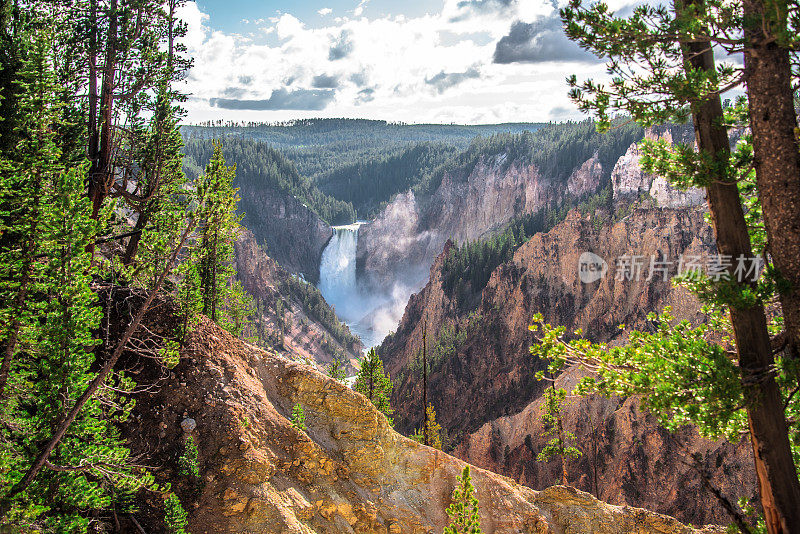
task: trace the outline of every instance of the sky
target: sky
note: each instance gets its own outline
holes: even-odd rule
[[[208,120],[273,121],[317,117],[351,117],[415,123],[450,123],[473,124],[556,121],[583,118],[567,96],[566,76],[575,73],[581,78],[603,78],[606,65],[565,38],[559,22],[557,0],[321,0],[305,1],[253,0],[199,0],[184,5],[180,16],[189,24],[185,43],[195,62],[182,89],[189,93],[187,122],[195,123]],[[623,7],[628,0],[612,0],[611,8]]]

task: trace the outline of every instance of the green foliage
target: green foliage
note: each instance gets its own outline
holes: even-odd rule
[[[367,397],[378,410],[386,416],[390,424],[392,424],[391,416],[394,411],[391,406],[390,400],[393,387],[391,379],[388,374],[384,372],[382,360],[375,349],[371,348],[368,352],[365,358],[361,359],[360,368],[353,389]]]
[[[319,175],[315,180],[321,190],[332,196],[352,204],[361,218],[368,218],[372,216],[396,194],[412,189],[424,177],[455,155],[457,150],[454,146],[446,144],[421,143],[378,154],[368,153],[357,158],[355,162],[337,167]]]
[[[447,515],[451,518],[451,522],[449,526],[445,527],[443,534],[480,534],[482,531],[480,527],[479,504],[471,479],[470,466],[466,465],[463,470],[461,475],[457,477],[456,484],[451,499],[451,503],[446,510]]]
[[[303,432],[307,432],[306,419],[303,407],[298,403],[293,406],[291,421],[292,426],[298,430]]]
[[[214,152],[204,174],[195,181],[196,196],[206,200],[199,208],[199,238],[192,252],[190,261],[185,265],[181,291],[181,301],[189,315],[199,310],[225,329],[237,336],[241,335],[246,325],[246,321],[253,313],[252,299],[243,289],[240,282],[235,280],[234,245],[239,229],[240,216],[236,215],[236,207],[239,200],[237,189],[233,188],[233,180],[236,174],[236,166],[226,166],[221,144],[214,144]]]
[[[188,525],[188,516],[179,499],[174,493],[170,493],[165,500],[165,525],[168,534],[187,534],[186,529]]]
[[[184,446],[184,450],[178,460],[180,474],[185,477],[193,481],[199,479],[200,475],[198,463],[198,450],[193,437],[189,435],[186,439]]]
[[[257,200],[264,190],[273,190],[297,197],[321,218],[330,224],[348,224],[355,221],[355,211],[350,203],[338,200],[321,192],[309,179],[299,174],[293,163],[282,154],[265,143],[245,138],[226,138],[225,143],[225,158],[236,163],[236,185],[248,192],[242,202],[243,211],[252,215],[246,216],[245,223],[257,236],[268,235],[268,231],[259,221],[260,206]],[[207,161],[216,150],[213,143],[205,140],[195,140],[187,143],[185,150],[188,162]],[[187,162],[187,172],[198,166]]]
[[[299,173],[316,181],[320,180],[331,170],[350,166],[363,159],[374,158],[379,159],[384,155],[423,143],[440,145],[447,144],[463,150],[476,136],[486,136],[501,132],[516,133],[523,131],[534,131],[544,125],[537,124],[514,123],[494,125],[450,125],[434,124],[412,125],[373,120],[355,119],[321,119],[315,118],[276,123],[235,123],[219,121],[208,122],[201,126],[184,126],[183,131],[187,139],[196,140],[226,138],[239,138],[255,140],[280,150],[297,166]]]
[[[576,436],[563,428],[562,412],[567,393],[565,389],[548,388],[545,392],[543,398],[543,410],[541,418],[545,428],[543,436],[550,438],[537,456],[537,461],[547,462],[558,456],[563,463],[568,459],[577,459],[581,457],[582,453],[574,444],[577,440]]]
[[[328,375],[340,382],[344,383],[347,377],[347,374],[345,368],[345,364],[342,358],[339,354],[336,354],[332,362],[328,366],[326,370]]]
[[[425,443],[425,429],[427,429],[428,445],[436,449],[443,450],[442,429],[441,425],[436,420],[436,413],[432,405],[430,402],[426,408],[426,420],[424,424],[424,428],[416,430],[410,437],[415,441],[421,443]]]
[[[126,420],[134,404],[118,391],[130,390],[134,383],[122,373],[109,375],[107,386],[83,406],[64,438],[55,447],[45,468],[25,490],[8,499],[8,493],[33,463],[41,445],[49,440],[54,429],[97,374],[94,355],[102,312],[91,284],[99,272],[86,247],[105,224],[109,213],[104,210],[94,220],[90,201],[83,195],[87,164],[64,168],[60,132],[63,108],[50,54],[52,42],[48,34],[38,34],[27,45],[30,51],[19,74],[18,141],[13,159],[0,161],[0,215],[2,222],[0,257],[0,338],[9,358],[8,380],[0,396],[0,499],[7,500],[11,510],[2,518],[1,530],[85,532],[94,513],[110,509],[115,500],[123,501],[141,488],[152,486],[153,477],[134,465],[116,424]]]
[[[164,366],[168,369],[172,369],[177,366],[180,361],[180,343],[175,340],[168,340],[160,351],[159,356]]]
[[[302,306],[305,313],[324,326],[332,336],[344,346],[352,350],[361,344],[359,338],[352,334],[348,327],[340,321],[335,312],[326,301],[317,287],[296,276],[291,276],[284,279],[282,288],[285,294],[293,296]],[[284,307],[281,302],[281,309]]]
[[[610,347],[578,338],[568,339],[564,327],[550,327],[538,314],[531,329],[538,333],[538,343],[531,347],[532,354],[550,359],[550,372],[556,372],[570,364],[579,364],[597,374],[580,380],[575,392],[581,395],[596,392],[609,396],[618,395],[622,396],[641,395],[643,407],[653,414],[664,427],[673,431],[687,424],[695,424],[702,435],[712,438],[724,436],[735,442],[739,440],[740,433],[747,428],[743,387],[739,370],[723,346],[730,343],[728,317],[718,308],[705,308],[707,322],[695,327],[687,321],[675,321],[668,308],[660,315],[651,314],[649,318],[655,328],[653,332],[632,331],[624,345]],[[718,335],[722,336],[720,342],[710,341]]]

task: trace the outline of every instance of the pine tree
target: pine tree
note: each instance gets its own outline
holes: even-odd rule
[[[360,368],[353,389],[367,397],[379,411],[385,415],[392,425],[391,415],[394,411],[391,406],[390,400],[393,387],[391,379],[384,371],[382,360],[375,349],[371,348],[364,359],[362,359]]]
[[[445,527],[443,534],[481,534],[479,510],[479,503],[475,493],[475,489],[471,481],[470,466],[466,465],[463,470],[461,475],[456,479],[456,485],[451,498],[451,503],[446,510],[447,515],[451,518],[451,522],[449,526]]]
[[[567,392],[563,389],[552,387],[545,392],[543,399],[543,410],[541,419],[545,427],[543,437],[551,437],[537,456],[537,461],[544,462],[550,462],[555,456],[561,460],[562,485],[568,485],[568,478],[566,465],[567,459],[579,459],[583,453],[573,445],[577,439],[574,434],[564,429],[563,424],[562,411]]]
[[[738,370],[745,397],[755,467],[768,531],[774,534],[800,529],[800,481],[792,457],[785,403],[779,383],[785,380],[763,372],[776,366],[766,321],[764,288],[753,280],[740,280],[734,270],[739,257],[754,269],[753,248],[741,202],[735,158],[731,155],[727,126],[719,94],[741,83],[738,70],[731,64],[716,64],[713,45],[769,46],[770,39],[752,41],[749,32],[775,28],[764,16],[764,4],[757,1],[742,4],[691,0],[666,7],[640,6],[627,18],[618,17],[602,3],[585,6],[581,0],[574,0],[561,13],[569,37],[601,57],[608,58],[613,83],[604,86],[590,80],[579,84],[575,76],[571,77],[571,97],[583,111],[595,113],[600,128],[606,130],[611,126],[613,113],[625,112],[643,126],[692,119],[697,150],[690,146],[665,147],[662,142],[645,145],[644,169],[665,175],[680,187],[705,187],[719,254],[733,260],[723,280],[691,282],[699,296],[712,306],[727,308],[736,349]],[[792,180],[782,180],[793,199],[797,171],[787,170]],[[718,360],[708,363],[719,367],[719,376],[728,376],[728,364]],[[779,262],[790,269],[798,265],[796,259],[782,258]],[[793,114],[781,99],[780,118]],[[784,24],[786,12],[775,5],[775,12]],[[782,120],[778,128],[784,132],[791,119]],[[774,77],[777,92],[786,84]],[[786,162],[796,167],[796,152]],[[744,41],[729,36],[745,32]],[[783,154],[793,142],[781,144]],[[703,356],[716,354],[704,347]],[[792,243],[782,254],[797,246]],[[792,303],[783,299],[789,311]],[[759,113],[773,105],[768,102]],[[773,154],[762,154],[762,158],[771,158]],[[719,383],[721,390],[731,385]],[[733,418],[736,410],[726,412]]]
[[[327,374],[331,377],[338,381],[343,383],[346,380],[347,376],[343,360],[340,354],[335,354],[332,362],[328,365],[327,370]]]
[[[424,429],[419,429],[410,437],[416,441],[422,443],[439,450],[443,450],[442,436],[441,438],[442,429],[441,425],[436,420],[436,413],[432,405],[428,404],[426,411],[425,425]]]
[[[17,150],[21,160],[2,163],[5,186],[19,179],[32,183],[18,192],[25,201],[22,206],[36,206],[22,217],[20,249],[2,249],[2,266],[24,265],[22,280],[4,271],[2,281],[4,323],[8,326],[3,342],[8,364],[8,385],[0,410],[0,488],[0,527],[25,530],[39,524],[43,529],[58,532],[84,532],[92,514],[109,509],[114,501],[152,483],[152,478],[130,464],[130,455],[115,424],[126,419],[133,405],[115,391],[130,389],[133,383],[121,374],[108,376],[109,387],[83,404],[71,422],[70,430],[53,447],[42,472],[18,492],[20,480],[36,459],[40,447],[94,378],[95,348],[99,343],[94,334],[99,329],[101,312],[91,284],[96,271],[86,247],[104,221],[92,217],[92,205],[82,194],[86,165],[64,170],[59,163],[61,153],[54,139],[60,115],[55,80],[48,54],[50,42],[46,34],[37,36],[21,76],[20,123],[25,132]],[[18,214],[3,212],[3,226],[14,227]],[[9,318],[17,310],[17,319]]]
[[[236,207],[239,200],[238,191],[232,185],[236,170],[235,166],[226,166],[221,144],[215,144],[213,155],[203,175],[196,181],[197,196],[206,199],[200,214],[199,236],[189,264],[186,268],[183,293],[187,303],[195,303],[193,295],[199,295],[199,311],[235,335],[242,335],[245,319],[252,316],[253,309],[252,300],[235,279],[234,252],[234,242],[238,234],[241,216],[236,213]]]

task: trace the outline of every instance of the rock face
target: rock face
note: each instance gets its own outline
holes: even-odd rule
[[[332,229],[301,201],[290,195],[267,188],[263,188],[249,193],[248,203],[249,207],[245,217],[245,225],[254,232],[261,244],[265,244],[268,252],[280,265],[291,272],[302,275],[308,280],[314,282],[318,279],[320,260],[324,249],[333,234]]]
[[[700,468],[708,475],[711,484],[734,502],[739,497],[756,495],[756,482],[752,466],[752,453],[747,443],[735,445],[726,442],[702,439],[695,431],[687,428],[677,434],[671,434],[659,426],[651,416],[641,411],[638,398],[614,399],[593,396],[589,397],[570,397],[565,405],[564,418],[566,429],[579,437],[578,446],[584,455],[567,463],[569,483],[608,502],[648,507],[695,524],[711,523],[728,524],[730,519],[703,485],[693,465],[692,453],[698,456]],[[492,420],[462,440],[453,454],[474,464],[511,477],[529,487],[540,489],[562,478],[559,460],[543,463],[535,459],[547,440],[541,420],[543,399],[538,398],[518,413]],[[575,368],[557,377],[556,386],[571,390],[581,373]]]
[[[539,398],[546,384],[535,379],[536,372],[545,369],[546,363],[528,354],[534,340],[528,329],[534,314],[541,311],[548,323],[565,326],[569,332],[579,327],[595,341],[612,342],[621,335],[617,325],[646,328],[646,314],[670,306],[680,319],[700,320],[698,303],[684,288],[674,287],[659,275],[647,281],[650,255],[676,260],[682,255],[709,254],[713,249],[713,237],[700,209],[639,208],[615,224],[597,228],[591,217],[574,211],[549,233],[536,235],[518,250],[511,261],[495,269],[474,310],[460,308],[442,288],[440,270],[443,254],[432,267],[430,283],[410,300],[396,334],[387,338],[379,350],[395,382],[393,398],[396,425],[405,433],[419,427],[422,419],[420,371],[416,359],[421,350],[423,324],[427,322],[430,373],[428,398],[437,411],[437,419],[449,433],[457,455],[480,466],[497,470],[535,488],[545,487],[560,479],[556,466],[536,463],[535,458],[546,440],[541,437]],[[700,488],[680,446],[639,410],[637,400],[578,399],[566,425],[588,446],[594,438],[601,453],[590,459],[585,446],[583,459],[568,466],[573,482],[586,491],[594,491],[594,466],[598,468],[599,494],[613,503],[648,507],[694,523],[727,522],[725,514],[713,498],[687,501],[680,487]],[[690,432],[679,441],[690,450],[704,452],[710,471],[731,499],[755,493],[755,482],[746,448],[726,447],[704,441]],[[605,259],[609,272],[600,280],[585,285],[578,276],[579,257],[588,250]],[[615,258],[627,255],[645,255],[647,264],[639,280],[617,280]]]
[[[237,272],[244,288],[258,303],[256,314],[249,335],[274,338],[270,346],[281,346],[287,356],[324,365],[330,363],[336,353],[351,362],[355,362],[363,348],[360,343],[349,343],[339,339],[331,324],[326,324],[306,310],[298,297],[289,288],[289,283],[303,284],[274,260],[265,254],[258,245],[252,232],[243,229],[235,245],[235,255]],[[319,305],[328,311],[329,319],[338,323],[333,311],[323,302]],[[345,324],[338,324],[339,335],[343,332],[350,333]],[[280,341],[276,341],[278,332],[283,332]]]
[[[580,197],[594,192],[597,188],[599,184],[599,178],[603,173],[603,167],[596,152],[591,159],[586,161],[582,166],[575,170],[569,178],[567,184],[567,189],[570,194],[576,197]]]
[[[624,155],[619,159],[611,173],[611,180],[614,200],[618,203],[625,200],[637,200],[643,195],[649,195],[659,207],[672,208],[678,208],[700,206],[705,203],[705,194],[703,190],[696,188],[690,188],[684,191],[674,188],[665,178],[645,173],[640,166],[642,153],[637,144],[632,144]],[[673,133],[668,129],[655,130],[651,129],[646,132],[646,139],[664,140],[670,143],[674,142]],[[680,129],[675,135],[680,135]]]
[[[476,164],[463,175],[457,171],[446,173],[438,189],[424,201],[417,199],[412,191],[397,196],[374,221],[362,227],[359,234],[358,257],[361,272],[367,275],[367,279],[378,285],[387,285],[400,273],[404,273],[409,265],[421,268],[423,277],[448,238],[460,242],[481,238],[501,229],[516,216],[537,211],[564,196],[563,186],[542,175],[534,165],[523,165],[516,161],[508,162],[505,153],[494,156],[479,158]],[[575,171],[575,177],[570,179],[574,192],[586,192],[600,184],[602,169],[594,156]]]
[[[399,436],[363,396],[307,367],[238,341],[203,319],[186,341],[181,362],[161,388],[141,392],[128,434],[134,437],[135,449],[148,451],[157,466],[156,479],[171,482],[189,513],[188,531],[193,533],[308,534],[370,533],[419,534],[441,531],[448,521],[444,511],[464,462]],[[480,505],[483,532],[490,534],[528,533],[533,534],[680,534],[722,532],[709,528],[701,530],[684,526],[674,519],[640,509],[607,505],[576,489],[555,486],[539,493],[491,472],[475,468],[472,475]],[[198,463],[202,483],[190,485],[177,472],[176,458],[180,455],[184,438],[178,422],[188,413],[198,424],[191,434],[199,450]],[[155,508],[161,499],[151,493],[144,497],[138,519],[147,532],[161,532]],[[305,408],[307,431],[296,430],[288,419],[295,404]]]

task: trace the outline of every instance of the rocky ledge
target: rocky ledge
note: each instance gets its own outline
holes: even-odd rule
[[[396,433],[365,397],[312,369],[237,340],[204,319],[186,341],[181,362],[159,388],[151,388],[140,394],[132,423],[126,432],[139,452],[147,452],[155,466],[157,480],[171,483],[189,513],[189,530],[192,534],[233,532],[242,533],[392,533],[415,534],[439,533],[447,523],[445,509],[463,462],[440,451],[423,446]],[[714,528],[696,529],[680,524],[677,520],[641,509],[609,505],[573,488],[556,486],[537,492],[487,470],[473,469],[484,533],[579,534],[712,533]],[[180,472],[177,460],[190,436],[197,445],[200,481],[190,482]],[[295,429],[288,419],[296,403],[304,408],[308,430]],[[147,519],[146,510],[157,497],[143,505],[140,524]],[[157,532],[158,524],[145,524],[149,532]]]

